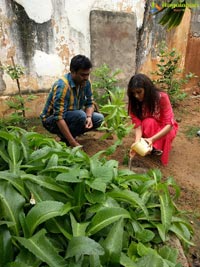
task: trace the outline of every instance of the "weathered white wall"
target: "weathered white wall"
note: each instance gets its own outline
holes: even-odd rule
[[[27,38],[28,45],[33,49],[32,54],[28,55],[28,60],[24,58],[24,49],[21,45],[21,39],[23,38],[19,33],[15,15],[11,9],[11,0],[0,0],[0,58],[2,64],[11,64],[10,57],[13,56],[16,64],[25,66],[26,70],[26,75],[20,79],[22,90],[47,90],[55,79],[59,76],[68,71],[70,59],[75,55],[79,53],[84,54],[90,58],[90,37],[89,16],[91,10],[97,10],[118,11],[131,13],[134,12],[137,18],[137,27],[142,26],[145,0],[86,0],[82,1],[78,0],[19,0],[12,1],[23,7],[34,29]],[[13,94],[16,90],[16,83],[11,80],[9,76],[0,72],[0,95]],[[48,37],[48,44],[40,43],[40,38],[44,32]],[[43,25],[45,25],[43,33],[41,31]],[[37,30],[40,26],[39,35]]]
[[[26,11],[30,19],[31,19],[38,23],[42,23],[47,21],[51,19],[51,17],[53,14],[53,8],[51,0],[28,0],[30,1],[24,0],[16,0],[14,1],[21,5],[22,5]]]

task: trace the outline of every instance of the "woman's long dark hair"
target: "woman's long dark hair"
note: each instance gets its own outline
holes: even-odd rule
[[[128,84],[127,94],[129,99],[128,106],[128,113],[130,114],[131,112],[139,118],[142,119],[142,105],[144,105],[151,114],[153,114],[155,110],[156,106],[156,103],[158,103],[159,97],[159,90],[153,83],[150,79],[149,77],[144,74],[139,73],[132,76]],[[134,96],[133,93],[133,89],[137,89],[138,88],[143,88],[144,90],[144,98],[143,102],[138,101]]]

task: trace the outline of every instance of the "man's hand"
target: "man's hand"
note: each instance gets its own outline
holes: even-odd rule
[[[92,118],[91,117],[87,117],[85,127],[87,129],[91,129],[93,127]]]
[[[74,139],[73,141],[69,142],[71,147],[73,147],[82,146]]]

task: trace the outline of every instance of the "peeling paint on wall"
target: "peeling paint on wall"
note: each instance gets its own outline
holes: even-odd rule
[[[137,22],[137,27],[140,28],[142,24],[143,20],[144,13],[144,9],[146,0],[123,0],[119,1],[113,0],[106,1],[108,0],[98,0],[94,2],[93,9],[99,10],[112,11],[117,11],[121,12],[134,13],[136,14]]]
[[[42,76],[46,76],[44,75],[51,76],[59,76],[61,70],[64,71],[64,66],[59,56],[54,54],[47,54],[44,52],[37,50],[36,51],[33,60],[34,60],[35,68],[37,75]]]
[[[50,20],[53,13],[53,8],[51,0],[15,0],[17,3],[24,7],[24,9],[30,19],[34,20],[37,23],[42,23],[46,22]]]
[[[14,18],[11,25],[11,31],[12,39],[16,41],[17,51],[20,49],[22,50],[21,52],[22,58],[26,66],[31,69],[32,67],[31,62],[35,52],[35,50],[41,50],[46,52],[51,53],[53,49],[53,31],[51,21],[46,22],[38,24],[28,16],[24,7],[20,5],[13,1],[9,2],[11,0],[8,0],[8,8],[11,8],[10,13],[11,11]]]

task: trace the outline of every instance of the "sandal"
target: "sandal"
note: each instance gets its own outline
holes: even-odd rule
[[[152,152],[151,150],[151,154],[157,156],[161,156],[163,153],[163,151],[155,148],[153,146]]]

